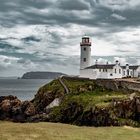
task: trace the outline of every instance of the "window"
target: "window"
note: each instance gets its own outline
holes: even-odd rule
[[[115,68],[115,73],[117,73],[117,70]]]
[[[110,75],[111,76],[113,76],[112,72]]]
[[[124,74],[125,76],[125,72],[124,70]]]
[[[83,61],[86,62],[86,58],[84,58]]]
[[[86,39],[84,37],[82,42],[85,43],[86,41]]]
[[[129,76],[129,68],[127,71],[127,76]]]
[[[86,40],[86,43],[90,42],[89,41],[88,37]]]
[[[103,72],[107,72],[107,69],[103,69]]]
[[[99,69],[99,72],[101,72],[101,69]]]
[[[86,51],[86,48],[84,46],[84,51]]]
[[[121,69],[119,69],[119,73],[121,74]]]

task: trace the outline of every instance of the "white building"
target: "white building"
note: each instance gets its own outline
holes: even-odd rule
[[[111,79],[127,77],[140,77],[140,67],[139,65],[135,66],[129,66],[127,63],[125,66],[121,66],[119,62],[117,60],[115,64],[107,64],[101,65],[103,64],[99,64],[98,65],[97,60],[95,65],[91,65],[91,42],[89,37],[88,36],[84,36],[82,39],[82,42],[80,43],[81,49],[80,67],[80,77],[88,78],[93,79]]]

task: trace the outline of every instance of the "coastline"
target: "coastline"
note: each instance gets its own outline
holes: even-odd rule
[[[134,90],[128,83],[123,87],[115,81],[115,85],[113,81],[96,80],[82,79],[71,77],[62,77],[63,82],[66,84],[70,92],[66,94],[64,87],[63,87],[60,82],[58,78],[45,85],[39,89],[37,94],[36,94],[34,99],[30,101],[21,101],[17,98],[12,96],[6,97],[0,97],[0,106],[3,116],[0,116],[0,120],[8,120],[20,122],[41,122],[39,121],[70,123],[70,124],[90,126],[123,126],[121,125],[139,126],[140,102],[140,93],[136,89],[134,95]],[[59,102],[53,103],[57,99],[59,99]],[[12,111],[13,113],[12,115],[8,114]],[[110,81],[112,85],[108,83]],[[125,87],[129,86],[129,88]],[[113,114],[110,112],[114,112]],[[83,114],[83,116],[80,115]],[[136,110],[137,107],[137,112]]]

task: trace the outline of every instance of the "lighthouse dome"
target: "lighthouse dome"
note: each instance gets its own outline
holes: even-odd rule
[[[86,36],[81,37],[84,38],[89,38],[91,37],[84,35]]]

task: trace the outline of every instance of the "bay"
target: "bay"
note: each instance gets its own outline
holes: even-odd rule
[[[24,101],[25,100],[30,100],[34,98],[34,96],[37,92],[40,87],[50,82],[51,81],[53,80],[51,79],[0,79],[0,96],[6,96],[10,95],[17,96],[20,100]]]

